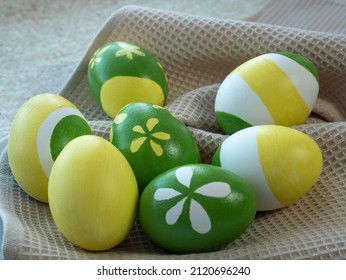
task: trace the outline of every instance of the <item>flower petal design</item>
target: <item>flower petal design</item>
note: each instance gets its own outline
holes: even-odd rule
[[[140,134],[145,134],[145,132],[141,126],[139,125],[135,125],[137,126],[134,126],[132,130],[135,132],[142,133]]]
[[[166,188],[162,189],[158,189],[154,194],[154,199],[159,200],[169,200],[176,197],[181,200],[168,210],[165,217],[167,224],[172,225],[176,223],[183,212],[185,203],[189,204],[185,206],[189,209],[187,214],[191,224],[192,229],[199,234],[205,234],[211,231],[212,227],[211,220],[206,210],[200,202],[192,198],[190,192],[181,192],[171,188]],[[215,181],[203,185],[194,190],[194,193],[213,198],[223,198],[227,196],[231,193],[231,188],[229,184],[221,181]],[[185,187],[190,188],[194,169],[190,166],[183,166],[175,170],[175,175],[179,183]]]
[[[121,113],[119,114],[115,117],[114,122],[116,124],[120,124],[122,122],[126,119],[127,115],[126,113]]]
[[[89,64],[91,68],[92,70],[96,64],[100,62],[102,58],[101,55],[101,54],[107,50],[110,46],[106,46],[102,48],[97,50],[92,57],[89,63]]]
[[[133,58],[133,53],[140,56],[145,56],[145,53],[141,51],[139,47],[128,44],[124,42],[120,42],[119,45],[122,49],[118,50],[115,54],[116,57],[123,56],[125,55],[127,58],[132,60]]]
[[[128,51],[126,54],[127,58],[132,60],[133,59],[133,55],[132,52]]]
[[[118,50],[115,54],[116,57],[127,55],[128,51],[125,49],[120,49],[122,50]]]
[[[153,131],[151,130],[158,124],[159,120],[156,118],[151,118],[147,121],[146,126],[149,131]]]
[[[115,54],[116,57],[125,56],[127,56],[127,58],[132,59],[133,57],[131,50],[127,49],[127,47],[123,47],[125,48],[118,50]]]
[[[151,147],[156,155],[158,156],[162,156],[163,154],[163,150],[161,146],[153,141],[154,140],[150,140],[150,143]]]
[[[207,213],[202,206],[202,205],[193,199],[192,198],[190,205],[190,212],[189,214],[192,227],[195,231],[201,234],[205,234],[211,230],[211,222],[209,217]]]
[[[228,196],[231,192],[231,190],[229,184],[222,182],[212,182],[207,184],[206,184],[198,188],[195,192],[196,193],[206,196],[211,197],[222,198]]]
[[[189,167],[181,167],[176,170],[176,177],[179,182],[180,183],[185,186],[185,187],[190,188],[190,185],[193,174],[193,169]]]
[[[159,201],[162,200],[167,200],[178,196],[182,194],[174,189],[170,188],[159,188],[159,190],[158,188],[154,194],[154,199]]]
[[[119,50],[115,53],[116,58],[117,57],[122,56],[126,54],[126,51],[123,49]]]
[[[134,153],[138,151],[145,141],[146,141],[147,137],[140,137],[136,139],[131,142],[130,149],[132,153]]]
[[[170,135],[170,134],[163,132],[156,132],[152,134],[152,136],[158,139],[163,140],[169,140],[171,136]]]
[[[125,42],[119,42],[118,45],[123,49],[127,49],[131,47],[132,46]]]
[[[165,217],[167,224],[171,225],[175,224],[182,213],[183,207],[185,202],[187,198],[188,197],[186,197],[181,200],[174,206],[168,210]]]
[[[138,49],[140,48],[136,48],[133,52],[138,55],[141,56],[145,56],[145,52],[144,54],[143,52]]]
[[[110,46],[108,45],[106,46],[105,46],[100,49],[99,50],[96,55],[98,56],[102,54],[110,48]]]

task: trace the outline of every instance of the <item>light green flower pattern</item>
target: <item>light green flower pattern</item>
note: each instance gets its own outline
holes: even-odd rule
[[[97,63],[98,64],[102,59],[102,54],[111,46],[106,46],[99,48],[94,54],[90,60],[89,65],[90,68],[93,69]]]
[[[133,60],[133,54],[135,54],[139,56],[145,56],[145,53],[141,51],[139,47],[123,42],[119,42],[118,45],[122,48],[116,52],[115,55],[116,57],[125,56],[129,59]]]
[[[189,192],[182,193],[172,188],[158,188],[154,194],[154,200],[160,201],[169,200],[176,197],[181,196],[181,200],[177,203],[166,212],[165,220],[168,225],[174,225],[182,214],[185,203],[190,203],[189,208],[189,217],[191,224],[193,230],[201,234],[206,234],[211,230],[212,226],[208,213],[206,211],[200,203],[194,199],[190,197]],[[229,195],[231,191],[229,184],[222,182],[211,182],[197,188],[194,193],[209,197],[219,198],[223,198]],[[188,189],[190,189],[191,182],[193,175],[193,168],[185,166],[187,167],[181,167],[177,169],[175,174],[179,183]]]

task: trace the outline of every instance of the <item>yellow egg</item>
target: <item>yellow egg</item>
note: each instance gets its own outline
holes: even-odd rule
[[[69,101],[61,96],[49,93],[44,93],[33,96],[23,104],[16,114],[11,126],[8,148],[9,162],[13,174],[20,187],[34,198],[43,202],[48,202],[48,179],[53,162],[64,147],[69,141],[81,135],[91,134],[92,132],[86,120],[80,111]]]
[[[138,188],[134,174],[128,162],[118,149],[106,140],[98,136],[86,135],[74,139],[65,147],[56,160],[51,171],[48,189],[49,205],[54,220],[61,233],[74,244],[84,249],[96,251],[107,250],[115,246],[125,239],[133,225],[136,215],[138,199]]]
[[[213,164],[217,165],[229,170],[242,177],[253,187],[257,197],[257,210],[262,211],[277,209],[288,205],[298,200],[311,189],[319,177],[322,169],[323,160],[320,148],[314,140],[304,133],[289,127],[274,125],[262,125],[248,128],[241,130],[230,136],[223,142],[217,150],[213,158]]]

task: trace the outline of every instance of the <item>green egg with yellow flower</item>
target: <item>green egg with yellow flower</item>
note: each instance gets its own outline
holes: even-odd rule
[[[115,118],[111,126],[110,137],[110,142],[122,152],[130,164],[135,174],[140,192],[142,192],[151,180],[165,171],[178,166],[186,164],[200,163],[200,153],[196,142],[192,134],[182,121],[175,117],[170,111],[163,107],[145,102],[134,102],[122,108]]]
[[[147,102],[162,106],[164,105],[167,98],[168,90],[168,84],[164,69],[158,60],[151,52],[144,48],[129,42],[115,41],[117,42],[110,42],[100,47],[94,54],[90,60],[88,68],[88,82],[93,96],[98,104],[108,116],[113,119],[122,107],[132,102]]]

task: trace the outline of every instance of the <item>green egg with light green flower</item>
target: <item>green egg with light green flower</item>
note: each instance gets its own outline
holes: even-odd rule
[[[167,98],[168,90],[168,84],[164,69],[158,60],[151,52],[144,48],[129,42],[115,41],[117,42],[110,42],[100,47],[94,54],[90,60],[88,68],[88,81],[92,94],[99,106],[109,116],[113,119],[122,107],[132,102],[147,102],[162,106],[164,105]]]

